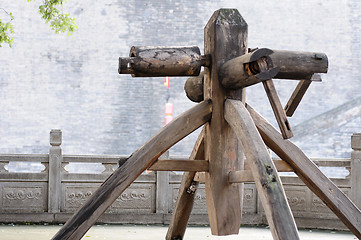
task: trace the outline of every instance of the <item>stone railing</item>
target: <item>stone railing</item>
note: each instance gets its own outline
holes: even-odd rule
[[[114,170],[118,165],[118,160],[124,156],[95,156],[63,155],[61,149],[61,130],[52,130],[50,134],[50,145],[49,154],[13,155],[0,155],[0,222],[11,222],[15,223],[34,222],[63,223],[83,204]],[[180,185],[182,174],[173,172],[150,172],[143,174],[127,189],[120,196],[99,220],[99,222],[108,223],[168,224],[177,198],[178,189]],[[282,176],[282,181],[292,210],[298,226],[306,228],[347,229],[330,210],[325,206],[323,202],[308,189],[299,178],[294,175]],[[346,172],[343,177],[331,178],[333,182],[352,199],[359,208],[361,207],[361,134],[353,134],[351,141],[352,152],[351,159],[312,159],[323,169],[332,168],[331,172],[335,170]],[[260,203],[254,183],[244,183],[243,224],[266,224],[264,212]],[[208,224],[204,185],[201,183],[196,194],[195,203],[189,224]],[[21,164],[33,166],[21,171]],[[35,166],[39,170],[30,170]]]

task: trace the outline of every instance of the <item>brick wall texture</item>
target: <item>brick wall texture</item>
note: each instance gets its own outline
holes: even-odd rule
[[[36,3],[23,1],[1,1],[0,6],[14,14],[15,42],[12,48],[4,46],[0,49],[0,153],[47,153],[49,144],[48,137],[50,129],[58,128],[63,131],[63,148],[65,154],[130,154],[163,126],[167,89],[163,84],[164,78],[135,78],[117,73],[118,57],[128,56],[131,45],[199,46],[203,53],[203,28],[214,11],[220,8],[237,8],[248,24],[249,32],[248,47],[265,47],[273,49],[325,52],[329,59],[329,73],[323,76],[323,83],[313,83],[290,122],[295,134],[293,141],[311,157],[349,157],[351,133],[361,132],[361,57],[361,2],[357,0],[315,0],[246,1],[232,0],[227,1],[173,0],[162,1],[124,0],[71,0],[64,4],[63,10],[75,17],[79,29],[71,36],[54,34],[39,16]],[[185,97],[183,88],[186,77],[170,77],[170,100],[174,105],[174,117],[195,105]],[[261,84],[247,88],[247,101],[272,123],[277,124]],[[297,82],[274,80],[283,105],[287,101]],[[197,131],[172,148],[170,154],[189,154],[198,132]],[[0,10],[2,20],[7,18]]]

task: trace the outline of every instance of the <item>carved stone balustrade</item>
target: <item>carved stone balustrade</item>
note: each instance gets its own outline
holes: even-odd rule
[[[49,154],[0,154],[0,221],[5,223],[14,222],[22,223],[27,222],[37,222],[64,223],[74,211],[82,205],[114,170],[118,165],[119,159],[128,157],[126,156],[63,155],[61,147],[61,130],[52,130],[50,134],[50,143]],[[107,223],[168,224],[178,196],[178,191],[182,176],[179,172],[149,172],[141,175],[114,203],[98,222]],[[291,174],[282,175],[282,179],[288,200],[299,227],[331,229],[341,229],[345,230],[345,226],[338,219],[303,183],[299,178]],[[343,173],[342,177],[331,177],[332,181],[339,187],[360,207],[361,203],[361,134],[353,134],[351,140],[352,153],[350,159],[328,159],[318,158],[313,160],[316,164],[326,171],[330,169]],[[266,224],[264,215],[254,183],[245,183],[243,199],[243,224]],[[200,184],[195,197],[195,202],[189,224],[208,224],[204,183]],[[27,165],[30,170],[26,172],[20,172],[13,167],[14,163]],[[186,159],[188,156],[162,156],[167,159]],[[31,165],[36,165],[39,170],[35,172],[31,170]]]

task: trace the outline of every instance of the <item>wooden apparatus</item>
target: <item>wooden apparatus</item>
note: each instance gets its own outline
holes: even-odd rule
[[[158,171],[185,171],[176,204],[166,237],[167,240],[176,240],[183,239],[199,182],[204,180],[206,188],[207,207],[212,234],[217,235],[237,234],[241,223],[243,183],[247,181],[254,181],[258,192],[274,239],[291,240],[299,239],[297,228],[277,171],[294,171],[303,182],[321,199],[357,237],[361,239],[361,212],[342,191],[325,176],[320,170],[301,150],[286,138],[289,133],[284,109],[280,108],[280,103],[271,78],[283,72],[289,78],[311,81],[314,73],[327,71],[327,57],[323,54],[300,54],[301,58],[294,58],[295,62],[300,62],[309,65],[304,71],[291,61],[284,62],[272,60],[272,55],[277,53],[268,54],[268,50],[254,59],[247,52],[247,24],[236,9],[220,9],[214,13],[205,27],[204,45],[206,60],[202,81],[203,91],[202,95],[204,100],[179,116],[167,125],[138,149],[117,169],[109,177],[90,198],[59,231],[53,239],[64,239],[79,240],[126,188],[146,169]],[[230,64],[247,69],[245,64],[259,62],[254,67],[255,71],[250,71],[251,77],[247,77],[247,72],[242,69],[237,71],[244,71],[241,80],[253,78],[263,72],[268,76],[264,78],[257,77],[263,84],[276,114],[285,126],[284,132],[280,133],[250,106],[245,103],[245,88],[226,88],[222,83],[222,79],[231,79],[233,74]],[[169,75],[177,71],[179,63],[170,59],[161,62],[164,66],[164,73],[160,68],[147,64],[143,65],[142,57],[135,55],[120,61],[120,73],[129,73],[140,76]],[[164,152],[187,135],[204,125],[188,160],[158,160]],[[202,64],[199,52],[176,74],[182,76],[195,74]],[[290,106],[294,109],[295,103],[300,102],[300,93],[305,92],[305,86],[300,86],[291,97]],[[266,145],[283,160],[273,162],[267,150]],[[157,48],[158,55],[169,54],[169,48]],[[188,59],[189,53],[181,53],[181,59]],[[298,53],[292,52],[285,57],[293,56],[298,57]],[[293,70],[301,75],[291,74]],[[194,71],[193,60],[197,63]],[[294,64],[296,68],[291,68],[289,64]],[[304,60],[313,58],[311,62]]]

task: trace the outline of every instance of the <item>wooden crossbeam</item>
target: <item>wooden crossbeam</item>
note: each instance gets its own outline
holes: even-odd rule
[[[228,179],[229,183],[234,183],[251,182],[255,182],[255,180],[252,173],[252,170],[240,170],[238,171],[231,171],[228,176]]]
[[[260,134],[266,145],[282,159],[288,162],[298,176],[309,188],[314,193],[329,207],[350,230],[357,237],[361,240],[361,212],[355,205],[331,180],[325,176],[319,168],[295,145],[291,141],[283,139],[279,132],[259,114],[251,107],[247,104],[247,108]]]
[[[204,160],[162,160],[158,159],[149,169],[149,170],[156,171],[177,171],[196,172],[208,172],[209,168],[209,162]]]
[[[274,159],[273,162],[278,172],[294,172],[293,168],[285,161],[280,159]],[[249,162],[247,161],[245,161],[245,164],[244,169],[246,170],[250,170]]]
[[[233,171],[230,172],[228,177],[228,181],[231,183],[253,182],[255,182],[255,180],[250,169],[249,162],[247,161],[245,161],[245,170]],[[273,162],[278,172],[294,172],[293,168],[285,161],[281,160],[273,160]]]
[[[244,170],[234,171],[229,172],[228,179],[229,183],[237,183],[250,182],[254,182],[254,178],[251,170],[248,161],[245,161],[244,168]],[[272,160],[278,172],[294,172],[293,168],[285,161],[277,159],[276,160]],[[197,172],[195,176],[194,181],[205,183],[205,173],[203,172]]]
[[[290,51],[284,50],[273,50],[273,54],[270,55],[273,63],[274,67],[280,67],[280,72],[273,78],[292,79],[299,79],[297,80],[305,79],[309,79],[313,74],[318,73],[326,73],[328,69],[328,60],[327,55],[323,53],[309,52]]]

